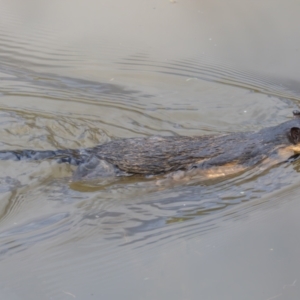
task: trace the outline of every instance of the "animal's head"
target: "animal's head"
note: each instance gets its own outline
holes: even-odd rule
[[[296,144],[300,143],[300,128],[298,127],[292,127],[290,130],[290,136],[289,136],[291,143],[293,143],[294,145],[298,145]],[[299,119],[300,122],[300,111],[298,110],[294,110],[293,113],[295,119]]]

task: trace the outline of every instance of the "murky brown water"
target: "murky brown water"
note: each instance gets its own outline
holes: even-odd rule
[[[256,130],[285,121],[298,106],[300,98],[299,79],[299,5],[298,1],[264,2],[232,0],[212,1],[80,1],[41,1],[0,0],[0,149],[48,149],[89,147],[115,138],[155,135],[192,135]],[[223,299],[300,299],[299,228],[299,205],[300,161],[263,171],[253,170],[223,179],[189,183],[160,189],[150,184],[152,180],[127,179],[104,187],[93,184],[70,184],[73,167],[49,161],[39,162],[0,161],[0,299],[7,299]]]

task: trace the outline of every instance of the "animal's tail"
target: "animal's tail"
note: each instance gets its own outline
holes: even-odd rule
[[[75,165],[79,165],[89,154],[82,150],[72,149],[66,149],[64,150],[43,150],[39,151],[31,150],[4,150],[0,151],[0,160],[29,160],[29,161],[33,160],[37,160],[54,159],[61,163],[69,163]]]

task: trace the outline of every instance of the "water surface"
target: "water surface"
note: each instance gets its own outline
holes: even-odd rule
[[[201,135],[256,130],[288,120],[300,100],[298,59],[300,46],[298,36],[299,21],[297,1],[274,2],[255,2],[231,0],[194,2],[190,1],[72,1],[41,3],[37,1],[2,0],[0,16],[0,149],[52,149],[89,147],[118,138],[157,135]],[[191,182],[159,189],[148,180],[129,178],[103,187],[93,183],[75,184],[70,182],[74,167],[52,161],[34,162],[0,161],[1,172],[0,181],[0,295],[5,299],[200,299],[299,299],[298,229],[300,225],[298,218],[299,161],[274,167],[266,170],[254,169],[221,179]]]

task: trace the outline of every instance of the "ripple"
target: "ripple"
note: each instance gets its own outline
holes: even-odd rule
[[[69,213],[60,213],[54,215],[42,217],[24,224],[21,224],[12,228],[0,232],[0,239],[1,243],[0,250],[0,257],[2,260],[4,255],[12,255],[21,251],[28,249],[28,247],[40,242],[44,240],[58,235],[65,231],[69,230],[70,220],[67,222],[62,222],[69,217]]]
[[[249,213],[263,206],[256,200],[290,185],[297,163],[265,170],[253,169],[238,175],[219,180],[190,182],[186,185],[174,186],[159,190],[149,181],[131,179],[100,188],[93,186],[75,190],[69,184],[71,170],[50,163],[17,166],[13,163],[5,169],[13,174],[0,181],[0,190],[4,205],[1,213],[0,256],[2,260],[29,252],[28,269],[34,257],[29,255],[39,250],[41,262],[52,261],[47,267],[47,273],[43,279],[52,288],[60,285],[57,273],[72,276],[73,270],[79,270],[91,279],[102,268],[101,277],[106,280],[118,273],[127,272],[124,264],[139,268],[138,254],[142,252],[153,253],[166,244],[176,245],[180,240],[196,238],[209,234],[229,219],[233,220],[247,217]],[[9,32],[5,29],[0,29],[0,75],[2,82],[1,97],[1,119],[0,128],[2,149],[28,148],[41,149],[90,147],[117,137],[144,136],[154,134],[177,135],[184,126],[178,120],[183,116],[188,120],[190,115],[185,113],[201,112],[202,105],[194,106],[181,99],[189,86],[183,88],[177,100],[171,103],[161,103],[163,97],[168,100],[176,97],[177,85],[167,83],[175,77],[185,83],[195,80],[215,83],[294,101],[300,101],[294,82],[245,70],[200,56],[195,58],[157,61],[146,51],[138,52],[133,48],[134,55],[123,54],[123,59],[115,59],[106,75],[105,60],[111,52],[120,56],[121,50],[115,45],[102,41],[101,51],[103,58],[97,59],[81,49],[59,44],[56,35],[44,28],[22,35],[19,31]],[[77,74],[86,69],[100,71],[99,79],[89,79],[90,73]],[[132,253],[132,258],[120,265],[120,252]],[[9,20],[11,26],[22,26],[13,15]],[[195,128],[208,130],[204,123],[199,122]],[[161,85],[166,89],[153,88],[152,84]],[[149,74],[154,74],[154,82],[149,79]],[[35,264],[39,268],[45,268],[45,264]],[[247,209],[242,204],[252,202]],[[115,74],[121,79],[117,80],[111,74]],[[198,97],[195,92],[192,97]],[[225,125],[221,130],[226,131]]]
[[[1,257],[5,257],[38,245],[42,245],[47,241],[56,246],[62,243],[72,246],[74,239],[83,247],[88,247],[92,251],[93,260],[103,260],[107,255],[111,259],[119,252],[118,247],[128,248],[137,251],[141,249],[154,249],[165,244],[174,243],[178,240],[197,237],[206,234],[220,226],[228,218],[234,219],[244,218],[250,212],[244,210],[243,206],[239,209],[238,204],[253,201],[269,193],[283,188],[291,184],[290,178],[299,166],[299,161],[292,165],[270,169],[264,173],[251,171],[240,176],[216,182],[186,186],[176,187],[171,190],[149,192],[148,188],[142,189],[139,182],[130,184],[114,185],[107,189],[84,193],[79,192],[69,189],[66,180],[53,179],[39,178],[44,184],[38,185],[34,188],[21,189],[16,195],[12,195],[10,203],[0,221],[8,228],[0,232]],[[14,220],[18,219],[18,215],[27,216],[26,210],[31,209],[28,201],[32,196],[34,192],[33,205],[38,197],[43,196],[44,210],[54,205],[61,211],[49,216],[42,216],[42,212],[39,213],[40,217],[36,218],[31,217],[20,225],[8,225]],[[93,252],[98,247],[108,247],[102,255]],[[256,202],[250,211],[260,209],[260,204]],[[64,255],[64,246],[56,255]],[[232,207],[236,207],[234,214],[230,212]],[[92,243],[86,244],[89,239],[94,239]],[[85,262],[71,262],[79,265]]]
[[[199,79],[247,89],[252,91],[298,101],[300,100],[298,90],[291,89],[291,84],[286,80],[282,78],[278,78],[267,75],[258,74],[253,71],[240,69],[231,65],[211,60],[205,57],[201,57],[193,59],[171,60],[163,63],[148,59],[147,56],[131,56],[133,57],[125,58],[117,62],[121,70],[158,73],[183,77],[188,81],[192,79]]]

